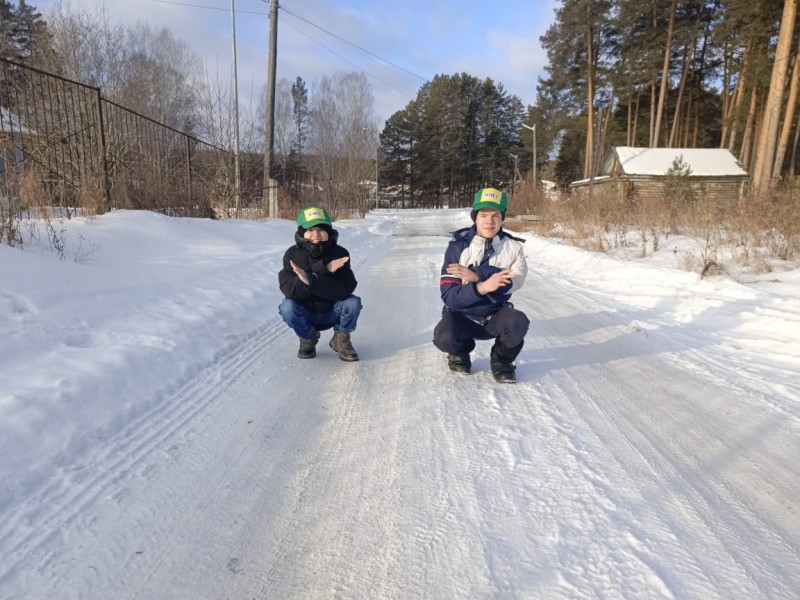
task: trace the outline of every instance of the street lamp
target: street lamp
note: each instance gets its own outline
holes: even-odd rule
[[[536,137],[536,127],[535,123],[532,127],[523,123],[522,126],[532,131],[532,154],[533,158],[532,165],[533,183],[535,188],[539,187],[538,186],[537,173],[537,160]]]

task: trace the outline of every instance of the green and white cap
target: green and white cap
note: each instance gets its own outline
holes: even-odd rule
[[[306,207],[308,208],[301,209],[297,218],[297,225],[305,230],[315,227],[323,227],[332,228],[332,222],[329,213],[324,208],[318,207]]]
[[[508,201],[506,193],[494,188],[482,188],[475,194],[473,206],[473,211],[478,211],[482,209],[493,209],[505,213]]]

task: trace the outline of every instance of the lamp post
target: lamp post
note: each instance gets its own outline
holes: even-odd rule
[[[522,126],[532,131],[532,155],[533,157],[532,164],[533,184],[535,188],[538,188],[537,171],[537,160],[536,137],[536,127],[535,123],[532,127],[523,123]]]

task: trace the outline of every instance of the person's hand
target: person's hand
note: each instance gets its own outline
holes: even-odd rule
[[[292,269],[298,278],[306,285],[310,285],[310,280],[308,274],[299,267],[292,261],[290,259],[290,265]]]
[[[456,263],[447,265],[446,272],[450,275],[458,277],[470,283],[478,282],[478,275],[472,270],[465,266]]]
[[[508,269],[503,270],[495,273],[484,281],[478,284],[478,292],[481,294],[488,294],[510,283],[514,273]]]
[[[348,262],[349,258],[348,256],[343,257],[331,260],[326,266],[329,273],[334,273],[346,263]]]

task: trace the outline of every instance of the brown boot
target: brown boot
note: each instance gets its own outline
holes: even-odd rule
[[[306,339],[301,338],[297,355],[300,359],[310,359],[316,357],[316,345],[320,337],[319,331],[313,330],[310,338]]]
[[[340,332],[335,332],[330,342],[330,346],[338,355],[341,360],[348,362],[358,361],[359,358],[350,341],[350,333]]]

